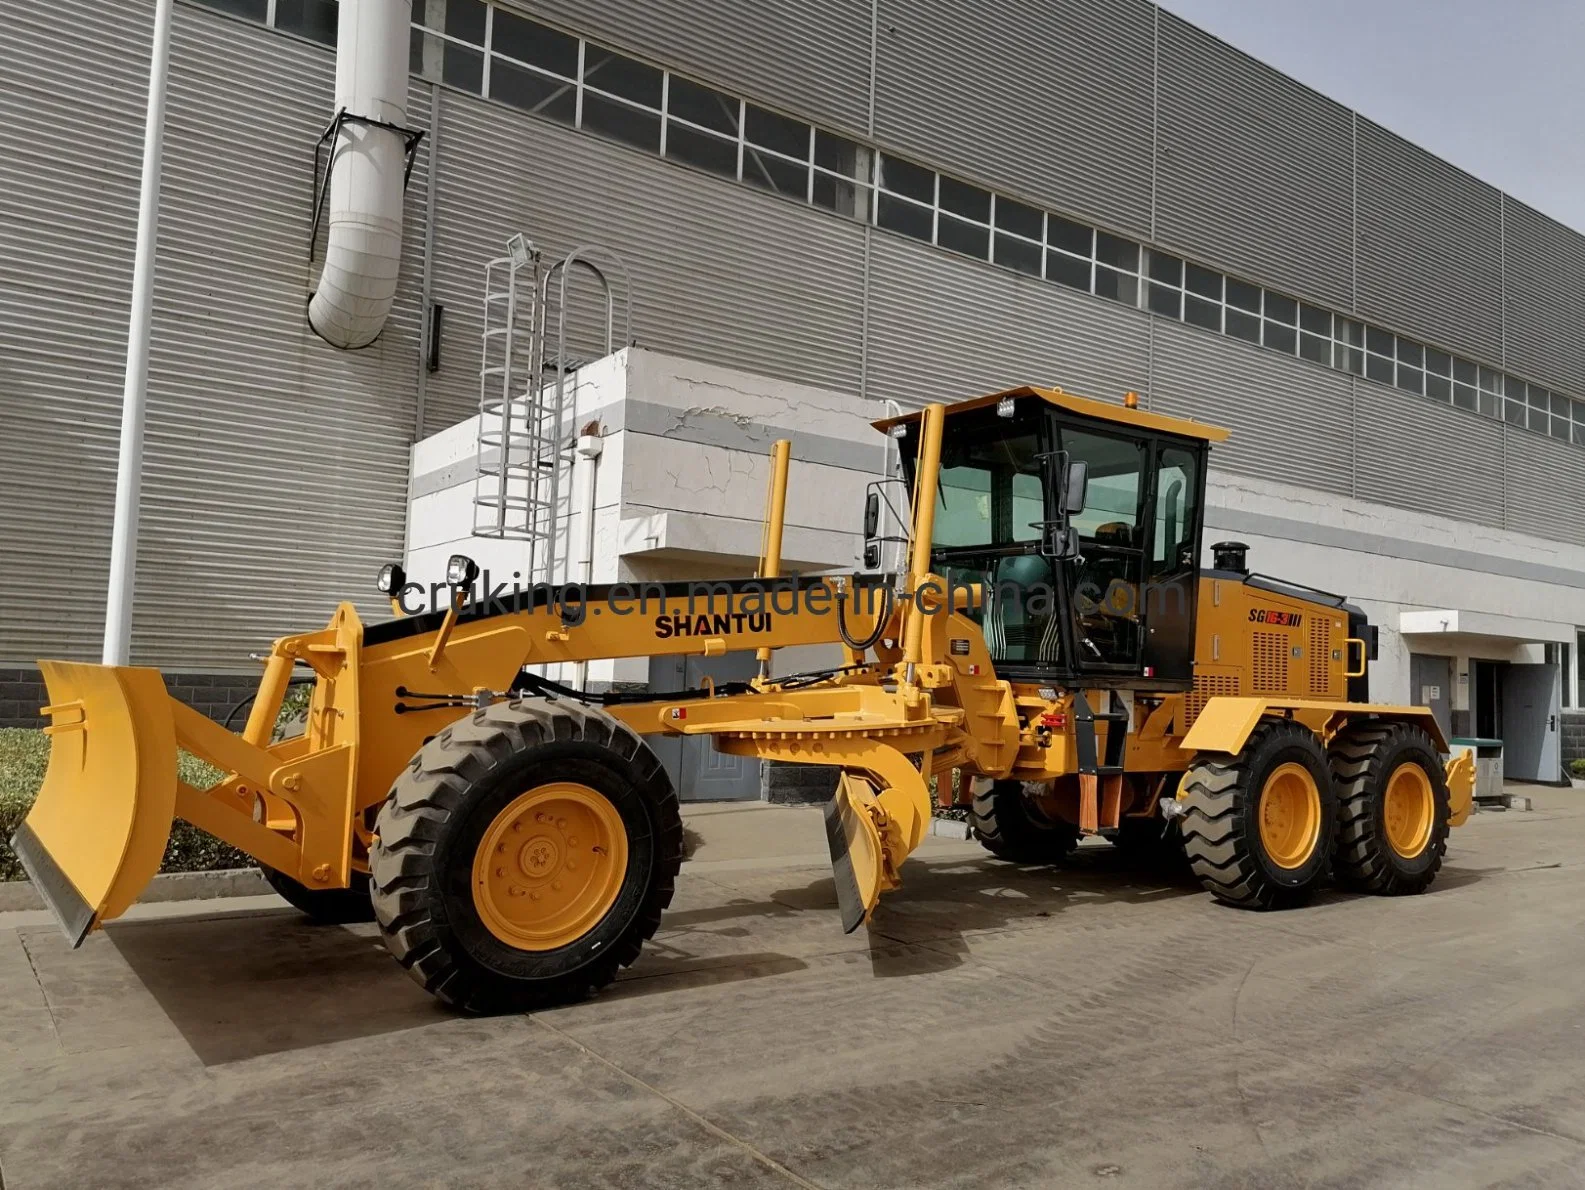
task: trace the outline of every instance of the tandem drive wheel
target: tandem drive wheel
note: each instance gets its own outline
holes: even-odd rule
[[[1237,756],[1200,756],[1186,775],[1180,822],[1185,851],[1194,871],[1206,889],[1225,903],[1260,909],[1295,906],[1308,900],[1325,875],[1333,844],[1337,804],[1326,756],[1313,732],[1298,723],[1273,720],[1258,727]]]
[[[1434,881],[1446,850],[1450,810],[1446,778],[1433,738],[1422,728],[1412,723],[1368,721],[1350,726],[1333,741],[1328,755],[1339,794],[1339,815],[1334,870],[1339,885],[1357,891],[1396,895],[1421,893]]]
[[[681,860],[682,833],[677,798],[656,756],[631,730],[597,709],[563,701],[521,699],[476,711],[430,740],[395,784],[380,814],[370,858],[374,906],[386,945],[417,982],[445,1002],[470,1012],[522,1011],[577,1000],[602,987],[636,958],[670,901]]]

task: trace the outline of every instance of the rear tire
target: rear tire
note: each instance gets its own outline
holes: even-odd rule
[[[1406,723],[1365,722],[1348,728],[1334,740],[1328,756],[1340,798],[1334,870],[1339,885],[1352,890],[1387,895],[1410,895],[1423,892],[1432,884],[1444,858],[1449,827],[1450,803],[1445,774],[1433,741],[1423,728]]]
[[[312,889],[268,866],[260,865],[260,871],[273,890],[286,901],[316,922],[323,924],[349,924],[375,921],[375,913],[371,899],[370,878],[368,873],[355,870],[351,871],[349,887],[341,889]]]
[[[1047,818],[1024,792],[1022,781],[1004,780],[995,782],[987,792],[975,796],[969,811],[969,824],[974,835],[986,849],[999,858],[1018,863],[1059,863],[1071,853],[1079,841],[1079,827],[1063,820]]]
[[[1308,901],[1326,873],[1335,833],[1336,800],[1324,752],[1312,731],[1295,722],[1272,719],[1255,728],[1239,755],[1197,758],[1186,779],[1181,830],[1191,868],[1207,890],[1227,904],[1259,909],[1292,908]]]
[[[670,902],[682,856],[682,830],[676,795],[655,754],[634,732],[600,710],[564,701],[524,698],[478,710],[430,739],[397,781],[379,815],[370,861],[375,909],[386,945],[415,981],[447,1004],[472,1013],[523,1011],[580,1000],[605,985],[636,959]]]

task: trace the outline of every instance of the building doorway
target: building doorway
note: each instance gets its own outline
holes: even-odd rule
[[[1451,704],[1452,657],[1410,654],[1410,702],[1430,707],[1445,738],[1452,735],[1450,708]]]
[[[758,799],[761,795],[760,760],[722,753],[713,748],[711,737],[656,734],[646,738],[670,776],[682,802]],[[715,657],[691,656],[661,656],[650,659],[650,689],[659,693],[700,687],[706,677],[719,684],[752,679],[758,672],[758,663],[754,651],[734,651]]]

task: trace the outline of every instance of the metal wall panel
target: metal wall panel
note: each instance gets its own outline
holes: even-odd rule
[[[867,129],[872,19],[871,0],[801,0],[797,3],[767,3],[751,0],[544,0],[509,0],[513,5],[550,23],[748,97],[823,122],[831,128],[863,136]]]
[[[1155,326],[1152,409],[1217,424],[1233,431],[1231,438],[1213,449],[1213,466],[1219,470],[1344,494],[1350,492],[1350,432],[1352,409],[1349,377],[1237,341],[1160,320]]]
[[[1142,0],[1024,0],[972,5],[944,0],[879,0],[875,97],[877,142],[883,147],[1031,201],[1085,217],[1118,230],[1147,236],[1150,230],[1154,7]]]
[[[1504,283],[1507,365],[1518,374],[1563,389],[1573,396],[1585,398],[1585,236],[1523,204],[1505,196],[1505,272]]]
[[[1505,426],[1506,442],[1507,505],[1506,528],[1541,538],[1585,545],[1585,471],[1578,448],[1547,438]]]
[[[1503,425],[1450,406],[1360,379],[1356,382],[1356,495],[1359,499],[1497,527],[1503,525]]]
[[[1502,362],[1501,195],[1498,191],[1447,162],[1361,117],[1358,121],[1358,310],[1391,329],[1423,339],[1436,346],[1471,353],[1486,363]]]
[[[1156,189],[1156,240],[1197,260],[1293,294],[1347,310],[1353,302],[1353,116],[1349,110],[1176,17],[1162,11],[1158,63],[1158,151]]]
[[[855,223],[584,135],[482,100],[447,92],[443,97],[434,279],[434,298],[446,305],[443,369],[429,379],[426,420],[431,430],[476,413],[484,262],[503,253],[507,237],[521,230],[553,259],[581,244],[600,243],[622,256],[633,278],[633,331],[639,344],[702,360],[854,392],[859,388],[864,229]]]
[[[319,266],[308,258],[313,143],[331,110],[333,53],[187,4],[176,6],[155,301],[133,647],[134,660],[173,669],[250,669],[245,656],[275,635],[326,620],[337,599],[368,593],[377,566],[400,553],[417,371],[417,293],[424,212],[422,161],[409,191],[407,251],[396,313],[378,343],[362,352],[338,352],[307,331],[304,308]],[[13,609],[37,602],[30,561],[65,558],[71,581],[41,619],[9,614],[0,633],[0,657],[24,662],[40,655],[95,656],[98,651],[113,490],[149,21],[147,3],[70,0],[40,19],[39,6],[3,0],[0,17],[13,35],[9,50],[28,61],[20,111],[36,229],[8,243],[5,266],[23,275],[0,291],[21,298],[0,317],[0,356],[26,373],[0,383],[12,450],[22,458],[25,490],[6,502],[5,538],[0,594]],[[422,90],[409,120],[421,126],[427,118]]]
[[[933,400],[958,400],[1026,383],[1058,386],[1085,395],[1120,398],[1126,390],[1145,391],[1148,377],[1148,316],[1007,271],[946,254],[903,238],[877,232],[872,243],[867,380],[867,395],[916,405]]]

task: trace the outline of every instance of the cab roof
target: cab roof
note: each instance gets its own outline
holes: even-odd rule
[[[1071,394],[1060,389],[1026,385],[947,405],[945,411],[948,417],[997,403],[1006,398],[1036,398],[1081,416],[1112,422],[1135,429],[1165,433],[1211,442],[1225,441],[1231,434],[1227,429],[1189,419],[1181,418]],[[897,425],[918,421],[923,413],[916,411],[905,415],[872,423],[884,432]]]

